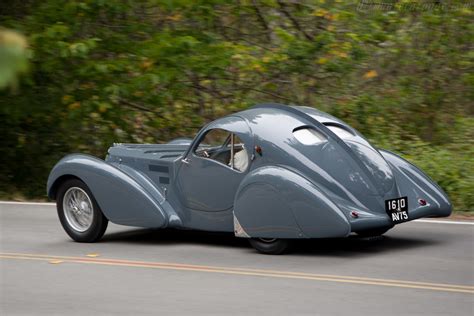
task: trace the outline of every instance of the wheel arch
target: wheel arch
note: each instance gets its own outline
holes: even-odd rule
[[[72,174],[64,174],[55,179],[54,181],[47,190],[47,194],[50,199],[55,200],[57,199],[56,195],[60,186],[67,181],[71,179],[76,179],[81,181],[84,182],[82,179]]]

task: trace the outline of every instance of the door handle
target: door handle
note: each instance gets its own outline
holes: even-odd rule
[[[190,159],[188,158],[184,158],[180,160],[185,164],[189,165],[190,163]]]

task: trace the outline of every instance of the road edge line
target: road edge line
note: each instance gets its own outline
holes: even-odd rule
[[[463,225],[474,225],[474,222],[469,220],[463,221],[442,220],[423,219],[417,219],[413,221],[416,222],[422,223],[439,224],[444,224]]]
[[[51,202],[27,202],[9,201],[0,201],[0,206],[1,204],[8,205],[29,205],[46,206],[51,206],[56,205],[55,203]]]

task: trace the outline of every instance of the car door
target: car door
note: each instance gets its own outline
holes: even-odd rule
[[[235,194],[239,185],[248,171],[250,163],[249,139],[248,130],[241,132],[241,128],[247,128],[247,123],[240,121],[245,124],[218,125],[207,129],[192,146],[183,160],[177,176],[178,189],[183,205],[189,209],[202,211],[215,212],[228,210],[232,208]],[[236,130],[235,126],[241,127]]]

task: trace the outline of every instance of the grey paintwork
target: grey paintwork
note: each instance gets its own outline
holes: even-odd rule
[[[47,186],[48,194],[53,200],[60,183],[69,177],[79,178],[89,186],[106,217],[113,222],[126,225],[158,228],[171,227],[217,231],[233,231],[240,237],[291,238],[321,238],[346,236],[351,233],[371,229],[393,227],[392,222],[385,211],[384,200],[407,196],[410,220],[428,216],[449,216],[452,208],[448,198],[442,189],[417,168],[393,153],[376,149],[358,132],[340,120],[313,108],[265,104],[214,121],[204,127],[193,140],[181,139],[158,145],[116,144],[110,148],[106,160],[78,154],[66,156],[52,169]],[[206,133],[216,127],[236,134],[244,143],[249,156],[250,166],[245,172],[236,171],[223,163],[195,155],[194,150]],[[309,146],[298,142],[293,135],[293,130],[303,126],[314,128],[326,137],[326,142]],[[352,136],[343,140],[329,129],[330,124],[347,130]],[[418,199],[425,199],[428,204],[423,206],[418,203]],[[350,215],[354,210],[360,215],[356,219]],[[258,145],[262,150],[261,155],[254,150]]]

